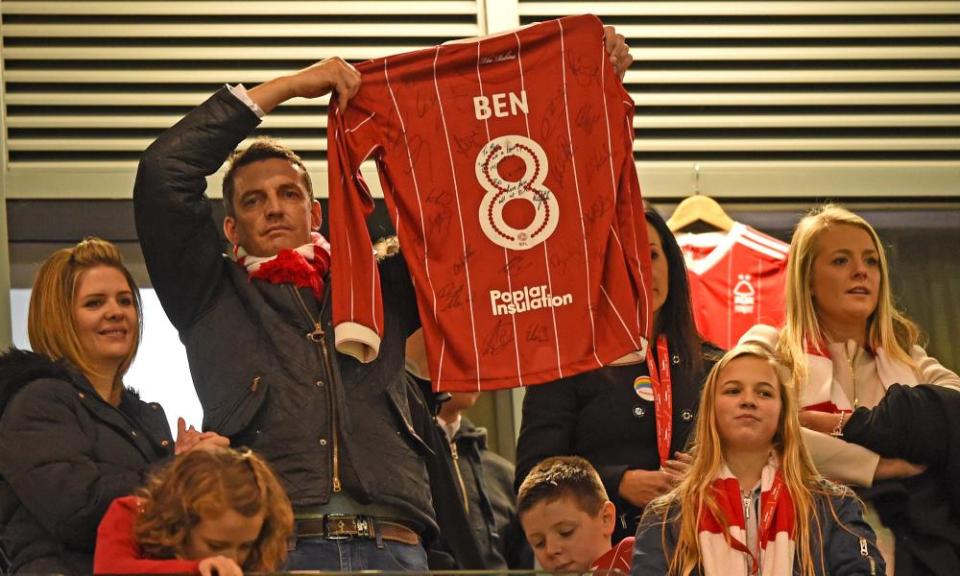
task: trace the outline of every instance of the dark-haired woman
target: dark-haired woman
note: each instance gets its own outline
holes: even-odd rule
[[[648,208],[646,212],[652,264],[652,304],[655,332],[649,346],[647,363],[611,366],[527,389],[523,405],[522,422],[517,451],[517,486],[535,464],[548,456],[577,455],[587,458],[597,470],[618,513],[614,542],[634,534],[643,507],[650,501],[668,492],[678,481],[688,466],[689,458],[683,450],[694,420],[702,381],[721,351],[702,341],[696,329],[690,306],[689,289],[682,252],[663,219],[654,209]]]

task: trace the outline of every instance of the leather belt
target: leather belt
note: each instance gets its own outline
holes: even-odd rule
[[[333,540],[343,540],[353,538],[380,539],[414,545],[420,544],[420,537],[417,532],[400,523],[361,515],[327,514],[320,517],[312,518],[300,518],[295,520],[296,538],[323,538]]]

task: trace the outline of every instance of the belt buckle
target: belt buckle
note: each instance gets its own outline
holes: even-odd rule
[[[329,540],[347,540],[353,536],[347,528],[347,522],[356,517],[340,514],[326,514],[323,519],[324,537]]]
[[[337,514],[329,514],[324,516],[324,529],[325,537],[329,540],[346,540],[355,537],[371,537],[370,526],[369,522],[365,517],[357,515]]]

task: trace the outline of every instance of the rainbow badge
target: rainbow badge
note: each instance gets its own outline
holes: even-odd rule
[[[637,395],[642,399],[650,402],[654,402],[654,396],[651,376],[643,375],[636,378],[633,384],[634,389]]]

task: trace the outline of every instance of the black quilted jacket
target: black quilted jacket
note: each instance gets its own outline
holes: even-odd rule
[[[278,474],[296,512],[321,511],[337,487],[372,514],[386,514],[419,527],[429,542],[438,532],[427,462],[436,455],[420,432],[419,413],[412,404],[404,374],[405,339],[420,325],[410,275],[401,257],[389,257],[379,266],[384,298],[384,333],[377,358],[366,365],[335,351],[329,296],[319,300],[308,290],[249,279],[245,269],[223,255],[224,248],[205,192],[206,180],[259,124],[257,116],[225,88],[218,92],[157,139],[141,158],[133,195],[137,230],[151,280],[163,307],[185,345],[192,376],[204,413],[204,428],[229,437],[233,445],[245,445],[262,454]],[[314,330],[316,320],[322,324],[325,335],[313,341],[305,336]]]
[[[125,390],[118,408],[103,400],[84,377],[65,362],[55,362],[32,352],[12,350],[0,357],[0,495],[0,541],[16,572],[86,574],[92,572],[92,557],[98,524],[112,500],[131,493],[142,483],[153,466],[173,454],[173,441],[165,414],[159,404],[142,402],[133,391]]]

